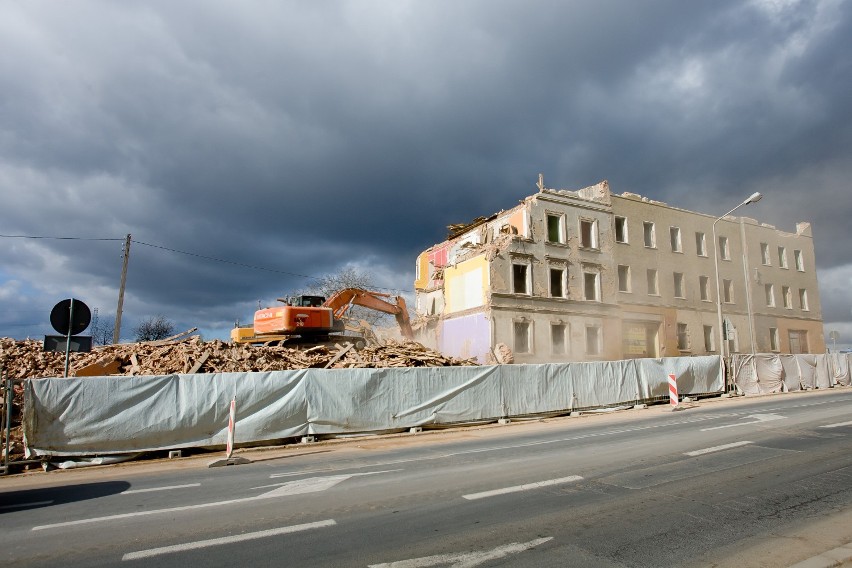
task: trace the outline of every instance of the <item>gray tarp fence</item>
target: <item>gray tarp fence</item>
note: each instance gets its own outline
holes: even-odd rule
[[[733,381],[739,390],[746,394],[761,394],[779,392],[790,392],[802,390],[830,388],[836,385],[849,386],[852,382],[850,375],[850,362],[852,355],[839,353],[817,355],[809,354],[754,354],[732,355],[731,360],[731,372]]]
[[[432,367],[372,369],[312,369],[291,371],[124,377],[44,378],[25,382],[24,438],[32,455],[98,455],[220,445],[226,442],[229,401],[236,396],[237,417],[236,434],[237,443],[254,443],[310,435],[358,433],[400,430],[419,426],[494,420],[504,417],[544,414],[638,402],[668,396],[667,375],[676,374],[680,394],[718,393],[725,389],[719,356],[582,363],[464,367]]]

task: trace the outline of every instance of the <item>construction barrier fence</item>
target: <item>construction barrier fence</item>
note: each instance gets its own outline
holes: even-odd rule
[[[745,394],[762,394],[782,392],[792,392],[811,389],[830,388],[836,385],[849,386],[852,382],[850,375],[850,365],[852,354],[831,353],[818,355],[808,354],[757,354],[753,355],[747,354],[735,355],[731,356],[731,377],[738,390]]]
[[[675,374],[680,395],[723,392],[725,383],[719,356],[557,364],[359,369],[310,369],[290,371],[153,376],[56,378],[33,379],[25,383],[24,437],[30,456],[63,456],[98,455],[224,445],[227,440],[230,400],[237,398],[237,444],[256,443],[302,436],[397,431],[415,427],[494,420],[511,417],[565,413],[584,408],[596,408],[668,398],[668,374]]]

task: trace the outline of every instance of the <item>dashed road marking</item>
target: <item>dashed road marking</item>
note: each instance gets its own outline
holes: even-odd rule
[[[848,421],[846,422],[839,423],[833,424],[820,426],[820,428],[832,428],[848,426],[852,425],[852,421]]]
[[[537,482],[493,490],[465,495],[462,497],[468,500],[475,500],[500,495],[536,489],[538,488],[575,482],[584,479],[580,476],[570,476],[562,478],[554,479]]]
[[[500,559],[512,554],[516,554],[533,548],[553,539],[553,537],[546,537],[523,543],[512,543],[498,547],[488,551],[438,555],[372,565],[368,568],[425,568],[442,565],[450,565],[468,568],[472,568],[490,560]]]
[[[776,414],[754,414],[752,415],[744,416],[744,418],[753,418],[755,419],[750,421],[705,428],[701,429],[701,432],[741,426],[762,423],[782,419],[786,417]]]
[[[748,445],[754,443],[750,441],[740,441],[742,442],[737,442],[693,451],[689,452],[685,452],[685,455],[693,457],[697,456],[721,451],[737,447]]]
[[[204,548],[253,540],[336,525],[334,520],[327,520],[261,531],[186,543],[128,553],[122,557],[122,561],[141,559],[167,554],[182,552]]]
[[[151,492],[179,489],[195,487],[198,487],[202,484],[198,483],[179,485],[158,487],[138,489],[128,490],[122,492],[119,494],[124,495]]]

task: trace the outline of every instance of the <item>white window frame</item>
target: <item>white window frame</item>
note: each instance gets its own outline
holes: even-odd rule
[[[632,293],[632,282],[630,266],[628,265],[618,265],[617,267],[618,275],[618,291],[624,293]],[[626,269],[624,271],[624,287],[622,290],[622,269]]]
[[[570,329],[569,324],[561,321],[554,322],[551,322],[551,355],[570,355]],[[563,335],[562,339],[561,352],[557,352],[556,347],[556,343],[554,339],[554,328],[561,327],[563,330]]]
[[[600,356],[602,353],[603,338],[602,337],[602,327],[597,324],[587,324],[585,327],[585,350],[586,355],[596,356]],[[590,340],[589,333],[591,329],[596,330],[596,341],[594,347],[594,351],[589,351]]]
[[[580,248],[588,250],[599,250],[600,245],[599,236],[599,227],[597,219],[587,218],[580,218],[578,228],[579,228],[580,244]],[[583,245],[584,236],[583,227],[586,222],[590,225],[590,232],[589,236],[592,242],[587,245]]]
[[[583,300],[590,302],[601,302],[601,275],[599,270],[583,270]],[[592,276],[594,285],[594,299],[588,298],[588,291],[587,287],[588,281],[588,276]]]
[[[761,252],[761,263],[765,266],[771,266],[771,255],[769,251],[769,247],[768,243],[760,242]]]
[[[783,269],[789,269],[787,260],[786,247],[782,246],[778,246],[779,267]]]
[[[775,352],[780,352],[780,337],[778,328],[774,327],[769,327],[769,335],[770,351]]]
[[[672,252],[677,253],[683,253],[682,240],[681,235],[681,231],[680,227],[674,226],[670,226],[670,243],[672,248]]]
[[[705,233],[701,232],[696,232],[696,248],[697,256],[702,257],[707,257],[706,238]]]
[[[775,307],[774,284],[769,283],[765,285],[765,298],[767,307]]]
[[[722,285],[723,303],[728,304],[735,304],[734,292],[733,281],[729,279],[723,279]]]
[[[548,266],[548,290],[550,298],[568,298],[568,271],[566,266],[552,264]],[[561,272],[560,280],[562,291],[562,295],[555,295],[553,292],[553,272],[555,271]]]
[[[805,272],[804,265],[803,255],[801,250],[794,249],[794,263],[797,271],[801,272]]]
[[[800,309],[803,311],[810,311],[809,308],[807,289],[803,288],[800,288],[799,291]]]
[[[615,216],[614,227],[614,234],[615,242],[625,244],[629,244],[628,226],[626,217],[619,216]],[[618,239],[618,229],[619,221],[623,222],[622,223],[622,233],[623,239],[621,240]]]
[[[710,293],[709,281],[709,277],[704,275],[699,275],[699,290],[700,300],[706,302],[712,301]]]
[[[566,244],[567,240],[565,214],[548,211],[545,215],[546,242],[550,244]],[[550,239],[550,218],[556,218],[557,220],[558,239],[554,241]]]
[[[782,286],[782,293],[783,307],[786,309],[793,309],[792,294],[792,290],[790,286]]]
[[[511,265],[511,282],[512,286],[511,291],[514,294],[529,296],[532,296],[532,268],[530,260],[523,260],[513,259]],[[526,271],[525,280],[525,292],[520,292],[516,291],[516,280],[515,267],[518,266],[524,266]]]
[[[655,223],[653,222],[643,221],[643,243],[646,248],[656,249]]]
[[[653,296],[660,296],[659,289],[659,280],[658,271],[655,269],[646,269],[646,284],[650,284],[653,283],[654,290],[652,292],[651,287],[652,286],[648,285],[648,295]],[[650,277],[653,273],[653,279]]]
[[[716,351],[715,344],[715,335],[712,325],[704,325],[703,327],[705,352],[710,353]]]
[[[718,240],[719,254],[721,260],[730,261],[731,259],[730,255],[729,242],[728,237],[719,235]]]
[[[685,278],[684,273],[678,272],[673,272],[674,297],[680,299],[686,299],[686,291]],[[678,295],[678,287],[680,287],[679,293]]]
[[[525,319],[520,320],[513,320],[512,330],[513,352],[519,354],[533,354],[532,322]],[[517,340],[519,336],[518,331],[518,326],[526,326],[526,350],[520,350],[518,344]]]
[[[690,336],[687,323],[679,322],[677,324],[677,346],[679,351],[691,351],[691,345]]]

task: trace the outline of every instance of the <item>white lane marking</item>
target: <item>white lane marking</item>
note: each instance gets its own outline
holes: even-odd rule
[[[292,495],[296,495],[324,491],[354,475],[341,475],[318,478],[312,478],[295,481],[273,490],[254,497],[241,498],[190,505],[143,511],[139,511],[56,523],[37,526],[30,529],[33,531],[116,520],[135,517],[177,512],[249,502]]]
[[[371,472],[354,473],[341,476],[347,478],[365,476],[394,472],[405,471],[402,469],[394,469],[392,470],[387,470]],[[298,485],[304,479],[299,481],[283,482],[254,487],[250,489],[263,489],[271,487],[278,487],[294,485]],[[332,476],[335,477],[342,477],[340,476]]]
[[[569,476],[563,478],[555,479],[509,487],[472,494],[462,495],[464,499],[472,500],[490,497],[505,494],[530,490],[550,486],[568,483],[578,481],[584,479],[580,476]]]
[[[820,428],[832,428],[839,427],[848,426],[852,425],[852,421],[848,421],[848,422],[839,423],[827,425],[820,426]]]
[[[694,457],[697,456],[721,451],[732,448],[739,447],[747,445],[754,443],[750,441],[743,441],[707,448],[684,453],[685,455]]]
[[[553,539],[553,537],[546,537],[523,543],[512,543],[498,547],[489,551],[438,555],[386,563],[370,565],[369,568],[427,568],[433,566],[452,564],[452,568],[472,568],[490,560],[500,559],[512,554],[516,554],[533,548]]]
[[[704,416],[698,416],[687,419],[645,426],[626,428],[601,432],[595,432],[569,437],[550,440],[539,440],[539,441],[454,452],[450,452],[429,456],[370,463],[362,465],[354,465],[335,469],[329,468],[272,474],[270,478],[288,477],[316,473],[326,473],[351,469],[357,469],[371,467],[375,467],[444,459],[452,457],[472,454],[514,449],[559,443],[568,442],[619,434],[635,432],[672,426],[676,426],[717,419],[738,416],[735,412],[728,414],[716,414]]]
[[[747,425],[761,423],[776,420],[783,419],[786,417],[776,414],[755,414],[746,416],[742,418],[753,418],[756,420],[725,425],[706,428],[701,429],[700,431],[708,431],[733,427],[737,427]]]
[[[274,536],[336,525],[335,520],[328,520],[261,531],[232,536],[192,542],[128,553],[124,554],[122,558],[123,561],[147,558],[160,555],[193,550],[214,546],[241,542]]]
[[[33,507],[47,505],[51,504],[55,501],[51,500],[44,501],[32,502],[6,505],[0,506],[0,510],[6,510],[11,509]]]
[[[139,489],[129,490],[124,491],[119,494],[123,495],[160,491],[162,491],[178,489],[194,487],[198,487],[202,484],[198,483],[194,483],[190,484],[179,485],[158,487]]]

